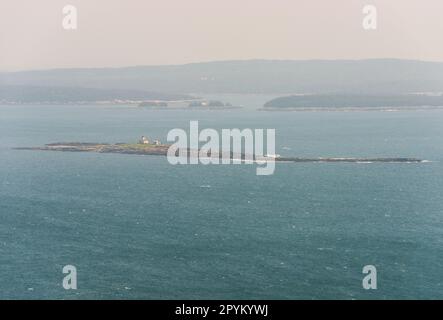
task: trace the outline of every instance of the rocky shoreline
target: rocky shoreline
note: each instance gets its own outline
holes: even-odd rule
[[[142,155],[157,155],[166,156],[170,145],[164,144],[156,145],[146,144],[135,144],[119,143],[115,144],[101,143],[88,143],[70,142],[68,143],[53,143],[40,147],[27,147],[13,148],[17,150],[57,151],[62,152],[84,152],[107,153],[131,154]],[[260,161],[273,160],[277,162],[317,163],[325,162],[338,163],[420,163],[425,161],[417,158],[399,157],[367,158],[335,157],[306,158],[296,157],[279,156],[270,158],[262,157],[260,158],[254,157],[255,160]],[[235,156],[232,153],[228,156],[232,159],[246,159],[244,154]],[[197,154],[197,152],[190,151],[189,154]],[[221,158],[222,154],[212,156]]]

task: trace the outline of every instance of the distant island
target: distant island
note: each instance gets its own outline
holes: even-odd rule
[[[311,110],[319,110],[321,111],[328,110],[398,110],[424,108],[439,108],[443,107],[443,95],[415,94],[389,95],[379,95],[323,94],[308,94],[304,95],[294,95],[276,98],[265,103],[263,110],[292,110],[296,111]]]
[[[193,108],[217,108],[225,109],[240,108],[237,106],[233,106],[232,104],[223,102],[218,100],[201,100],[199,101],[193,101],[189,103],[188,107]]]
[[[88,143],[68,142],[54,143],[39,147],[28,147],[14,148],[18,150],[59,151],[64,152],[85,152],[108,153],[130,154],[141,155],[155,155],[166,156],[170,145],[164,144],[157,140],[151,142],[147,137],[142,137],[138,143],[119,143],[115,144],[101,143]],[[282,156],[276,155],[277,156],[261,157],[254,156],[255,161],[262,161],[272,158],[273,161],[280,162],[311,163],[319,163],[323,162],[338,163],[420,163],[425,161],[419,159],[413,158],[394,157],[364,158],[336,157],[330,157],[308,158]],[[227,156],[232,159],[246,159],[245,154],[235,155],[232,152],[228,154],[218,154],[208,155],[209,157],[220,158],[223,156]],[[187,149],[189,155],[198,154],[198,150]],[[177,148],[176,154],[180,151]]]
[[[223,102],[218,100],[208,100],[196,99],[187,102],[185,101],[174,102],[156,101],[145,101],[138,104],[139,107],[147,107],[153,109],[171,109],[169,110],[178,109],[197,109],[199,108],[209,110],[218,110],[233,109],[242,108],[238,106],[233,106],[232,104]]]
[[[168,107],[168,103],[164,101],[145,101],[138,104],[139,107]]]

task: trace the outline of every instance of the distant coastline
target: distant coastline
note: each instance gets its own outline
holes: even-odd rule
[[[188,109],[199,110],[222,110],[239,108],[226,102],[216,101],[205,101],[189,93],[199,92],[204,96],[210,95],[216,99],[220,99],[215,95],[232,94],[264,94],[279,97],[266,102],[260,111],[390,111],[443,109],[443,63],[393,59],[373,59],[371,60],[322,60],[292,61],[261,60],[223,61],[172,66],[142,66],[122,68],[68,69],[43,70],[0,73],[0,105],[120,105],[141,106],[154,109],[186,109],[179,103],[188,103]],[[288,91],[300,94],[287,95]]]
[[[205,94],[239,93],[244,94],[272,94],[283,95],[290,92],[311,93],[330,93],[393,94],[412,92],[437,92],[443,90],[443,62],[427,62],[415,60],[385,59],[371,59],[367,60],[247,60],[206,62],[169,66],[138,66],[118,68],[81,68],[25,71],[0,73],[0,86],[72,87],[76,87],[146,91],[170,93],[185,93],[198,92]],[[2,93],[0,89],[0,101]]]

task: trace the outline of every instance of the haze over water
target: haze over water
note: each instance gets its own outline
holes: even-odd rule
[[[0,272],[2,276],[0,298],[87,298],[132,298],[309,299],[330,298],[335,299],[442,298],[443,219],[443,111],[369,112],[255,112],[270,97],[234,95],[215,98],[244,105],[244,109],[226,111],[150,110],[127,106],[0,106]],[[142,134],[165,141],[167,132],[174,127],[188,130],[190,120],[199,120],[200,128],[276,128],[277,154],[307,157],[332,156],[367,157],[418,157],[432,162],[417,164],[384,164],[278,163],[273,176],[256,176],[254,165],[171,166],[164,157],[113,154],[71,153],[11,150],[15,147],[35,146],[62,141],[95,142],[136,142]],[[361,287],[362,267],[369,264],[378,266],[378,289],[366,291]],[[62,266],[74,264],[78,271],[78,291],[67,291],[62,288]]]

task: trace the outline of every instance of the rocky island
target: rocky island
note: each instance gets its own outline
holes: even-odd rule
[[[67,143],[53,143],[38,147],[22,147],[13,149],[20,150],[57,151],[64,152],[84,152],[107,153],[134,154],[137,155],[155,155],[166,156],[170,145],[159,143],[119,143],[115,144],[101,143],[86,143],[71,142]],[[400,157],[363,158],[343,157],[329,157],[307,158],[298,157],[278,156],[258,157],[254,156],[254,159],[258,161],[270,160],[271,159],[277,162],[318,163],[324,162],[339,163],[419,163],[425,161],[416,158]],[[228,156],[232,159],[246,159],[244,154],[236,156],[232,153]],[[198,153],[188,149],[190,156]],[[223,154],[212,155],[212,156],[221,158]]]

